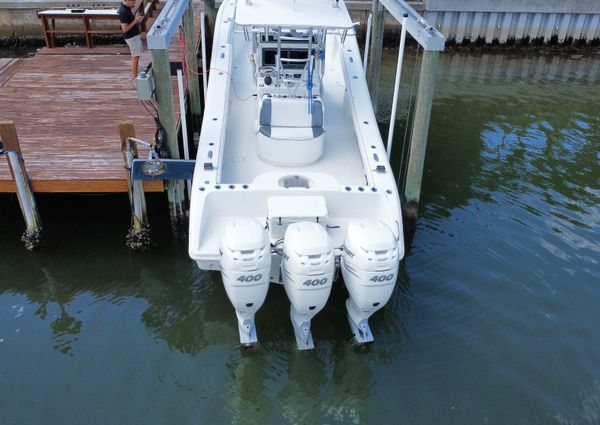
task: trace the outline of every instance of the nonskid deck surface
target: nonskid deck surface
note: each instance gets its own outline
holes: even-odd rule
[[[317,172],[326,173],[336,178],[340,185],[358,185],[365,184],[364,170],[351,117],[346,114],[344,104],[345,88],[342,81],[342,70],[335,68],[337,64],[330,64],[324,76],[322,99],[324,110],[325,147],[323,156],[315,164],[299,167],[279,167],[261,160],[257,154],[257,125],[259,100],[256,95],[256,88],[252,78],[252,69],[247,57],[249,50],[238,53],[233,68],[235,89],[231,89],[231,101],[227,123],[221,179],[221,183],[250,183],[259,175],[266,172],[284,172],[288,173]],[[287,94],[287,90],[282,89],[280,94]]]

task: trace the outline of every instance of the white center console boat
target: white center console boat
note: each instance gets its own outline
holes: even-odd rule
[[[368,318],[387,303],[394,289],[404,248],[399,197],[371,104],[353,25],[343,1],[313,0],[225,0],[217,15],[206,106],[194,174],[190,217],[189,254],[203,270],[221,270],[226,291],[236,311],[241,343],[250,345],[258,340],[253,316],[263,304],[270,283],[283,284],[291,303],[290,314],[298,348],[312,348],[311,319],[325,307],[339,269],[349,294],[346,304],[351,331],[359,343],[373,341]]]

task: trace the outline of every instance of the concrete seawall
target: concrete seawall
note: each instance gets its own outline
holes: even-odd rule
[[[600,38],[600,0],[425,0],[407,2],[431,24],[446,36],[447,40],[461,43],[466,40],[504,43],[511,40],[541,40],[546,43],[554,39],[560,43],[581,40],[589,42]],[[47,8],[56,7],[67,8],[118,7],[122,0],[92,0],[58,1],[30,0],[21,1],[9,0],[0,0],[0,37],[42,36],[42,28],[35,11]],[[355,21],[360,21],[359,33],[364,32],[371,7],[371,0],[351,0],[346,2]],[[399,30],[399,24],[389,14],[386,18],[386,35],[395,37]],[[62,28],[79,25],[78,21],[61,23]]]
[[[425,0],[425,19],[443,33],[448,39],[460,43],[466,40],[474,41],[479,39],[489,43],[497,40],[501,44],[511,40],[539,40],[546,43],[554,39],[559,43],[582,40],[589,42],[600,38],[600,1],[596,0],[433,0]]]

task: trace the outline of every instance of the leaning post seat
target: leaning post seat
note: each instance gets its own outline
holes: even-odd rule
[[[321,99],[317,96],[313,98],[312,113],[309,113],[308,99],[303,97],[275,97],[271,95],[264,95],[260,103],[257,148],[258,155],[262,160],[278,166],[302,166],[314,163],[322,156],[324,147],[323,110]]]

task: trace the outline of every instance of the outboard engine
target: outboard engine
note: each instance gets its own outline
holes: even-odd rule
[[[295,333],[297,345],[300,350],[315,348],[310,329],[310,320],[326,305],[331,289],[335,267],[335,260],[331,241],[324,228],[315,222],[296,222],[287,227],[284,239],[282,267],[283,284],[291,304],[290,316]]]
[[[270,279],[271,256],[269,239],[266,231],[256,220],[241,218],[233,220],[226,225],[220,242],[220,265],[222,277],[227,294],[236,311],[241,344],[247,345],[257,342],[257,338],[254,318],[255,314],[262,305],[266,297]]]
[[[400,253],[399,244],[391,230],[386,224],[369,218],[349,223],[345,242],[345,246],[341,260],[341,268],[344,281],[350,296],[346,303],[349,323],[358,344],[373,341],[373,337],[368,324],[368,318],[387,303],[394,289],[398,274],[399,261],[403,255],[403,247]]]

